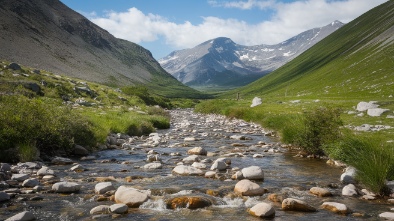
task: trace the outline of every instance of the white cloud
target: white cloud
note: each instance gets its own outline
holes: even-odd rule
[[[251,9],[255,7],[262,9],[270,8],[271,7],[275,4],[275,0],[257,0],[237,1],[222,1],[220,2],[216,0],[208,0],[208,2],[211,6],[218,7],[232,8],[236,8],[244,10]]]
[[[145,14],[136,8],[131,8],[126,12],[110,12],[104,17],[95,17],[90,20],[107,30],[115,36],[121,38],[137,43],[146,42],[151,42],[163,37],[168,45],[172,46],[175,49],[191,48],[205,41],[218,37],[228,37],[239,44],[247,45],[270,44],[275,44],[288,39],[304,31],[312,28],[324,26],[335,20],[339,20],[346,23],[372,8],[388,0],[306,0],[287,3],[268,1],[249,0],[246,1],[221,2],[221,7],[238,6],[244,9],[255,7],[263,8],[270,7],[274,10],[274,16],[268,21],[262,21],[257,24],[249,24],[244,21],[236,19],[224,19],[216,17],[203,17],[203,21],[199,24],[193,24],[187,21],[183,23],[174,23],[159,15]],[[210,1],[211,5],[216,4],[220,6],[217,1]],[[227,6],[222,4],[227,3]]]

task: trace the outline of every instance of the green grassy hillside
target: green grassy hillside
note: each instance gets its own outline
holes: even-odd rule
[[[247,97],[254,96],[284,97],[291,96],[319,98],[323,97],[330,98],[342,97],[351,98],[387,98],[391,95],[394,96],[394,37],[394,1],[389,1],[368,12],[344,26],[284,66],[264,77],[242,88],[229,92],[225,96],[233,95],[238,92]]]

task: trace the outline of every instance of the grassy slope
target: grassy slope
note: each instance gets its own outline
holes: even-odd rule
[[[251,84],[244,87],[224,94],[231,97],[238,92],[245,97],[258,96],[272,97],[297,96],[301,98],[337,98],[388,99],[389,95],[393,95],[394,75],[393,76],[394,64],[394,46],[393,42],[386,42],[378,36],[389,37],[390,34],[384,35],[383,33],[391,28],[391,36],[393,32],[394,20],[394,2],[390,1],[380,6],[379,6],[363,15],[346,25],[299,56],[295,59],[279,69]]]

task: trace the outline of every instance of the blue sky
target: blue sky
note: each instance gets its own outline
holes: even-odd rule
[[[208,40],[218,37],[228,37],[238,44],[245,45],[276,44],[286,40],[308,29],[324,26],[335,20],[347,23],[374,7],[388,0],[61,0],[64,4],[83,15],[101,27],[107,30],[116,37],[128,40],[141,45],[151,51],[155,59],[160,59],[173,51],[193,47]]]

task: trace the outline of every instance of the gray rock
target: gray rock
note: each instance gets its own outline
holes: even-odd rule
[[[16,63],[10,63],[8,66],[9,69],[16,70],[21,70],[22,69],[20,65]]]
[[[71,159],[67,158],[59,157],[54,157],[56,158],[52,159],[51,163],[57,165],[68,165],[74,163]]]
[[[199,162],[200,160],[199,156],[197,155],[192,155],[190,156],[189,156],[183,159],[182,161],[185,163],[192,164],[194,162]]]
[[[356,169],[353,167],[348,167],[344,170],[346,171],[341,175],[340,180],[342,183],[347,184],[353,184],[355,183]]]
[[[91,209],[90,212],[91,215],[104,214],[106,214],[110,213],[110,206],[106,205],[101,205],[97,206]]]
[[[314,207],[301,200],[291,198],[287,198],[282,201],[282,209],[286,211],[298,211],[309,212],[313,212],[318,211]]]
[[[355,186],[353,184],[349,184],[345,186],[344,186],[342,190],[342,195],[345,196],[357,196],[358,194],[358,193]]]
[[[196,168],[199,169],[206,169],[207,166],[203,163],[198,162],[194,162],[191,166]]]
[[[189,152],[186,152],[190,155],[207,155],[207,151],[202,147],[196,147],[194,148],[193,148],[187,151]]]
[[[357,105],[356,110],[362,112],[360,111],[365,111],[372,108],[376,108],[380,105],[375,104],[378,102],[374,101],[369,101],[371,102],[359,102]]]
[[[241,170],[243,175],[245,179],[256,180],[263,180],[264,178],[264,174],[261,168],[257,166],[251,166],[246,168],[245,168]]]
[[[24,83],[23,85],[25,88],[30,90],[36,93],[36,94],[40,94],[42,91],[40,86],[36,83],[31,83],[32,82],[28,83]]]
[[[207,171],[204,176],[206,178],[215,178],[216,176],[216,172],[212,171]]]
[[[275,210],[271,204],[266,203],[262,202],[257,204],[250,209],[249,212],[251,215],[256,216],[262,218],[271,218],[275,216]]]
[[[252,103],[250,107],[254,107],[262,104],[262,99],[258,97],[254,97],[254,100],[253,98]]]
[[[73,182],[59,182],[54,184],[53,183],[52,190],[53,190],[58,193],[72,193],[77,192],[81,189],[81,185],[77,183]]]
[[[367,115],[374,117],[378,117],[382,115],[385,112],[389,111],[389,109],[376,108],[372,108],[367,110]]]
[[[84,148],[85,147],[79,145],[75,145],[73,152],[73,154],[80,156],[87,156],[89,153],[89,151]]]
[[[30,179],[25,179],[27,180],[23,181],[22,186],[25,187],[34,187],[40,184],[39,180],[35,178],[28,178]]]
[[[42,168],[37,171],[37,175],[40,176],[50,175],[54,175],[56,173],[51,169],[48,168],[50,167],[43,166]]]
[[[0,163],[0,172],[10,172],[11,170],[11,165],[6,163]]]
[[[24,212],[19,213],[5,220],[6,221],[29,221],[34,220],[36,219],[33,213],[28,211],[24,211]]]
[[[108,191],[115,190],[115,188],[111,182],[102,182],[95,185],[95,193],[99,194],[103,194],[107,192]]]
[[[22,182],[27,179],[31,177],[30,176],[29,174],[13,174],[11,178],[11,180],[15,180],[19,182]]]
[[[10,198],[10,197],[7,193],[0,191],[0,202],[9,200]]]
[[[162,167],[163,167],[161,163],[155,162],[154,163],[150,163],[143,166],[144,169],[162,169]]]
[[[213,170],[217,170],[222,171],[227,169],[227,164],[223,161],[215,161],[212,165],[210,169]]]
[[[138,207],[142,204],[149,199],[149,194],[145,191],[140,190],[132,188],[133,187],[120,186],[115,193],[115,202],[125,204],[129,207],[134,208]]]
[[[127,213],[128,209],[128,206],[125,204],[114,204],[110,206],[110,210],[112,213],[121,214]]]
[[[261,186],[249,180],[245,179],[240,181],[235,185],[234,192],[241,194],[243,196],[260,196],[264,194],[265,193],[265,189],[260,187]]]
[[[77,172],[81,172],[86,170],[85,167],[81,166],[83,165],[78,164],[70,168],[71,171]]]
[[[339,203],[335,202],[325,202],[322,204],[322,208],[333,212],[345,215],[350,212],[346,205],[344,204]]]
[[[394,220],[394,212],[385,212],[380,214],[379,213],[379,217],[384,219],[387,220],[392,220],[390,221]]]
[[[199,176],[200,175],[204,175],[204,172],[201,170],[191,166],[179,165],[172,170],[172,172],[181,175],[195,175]]]

